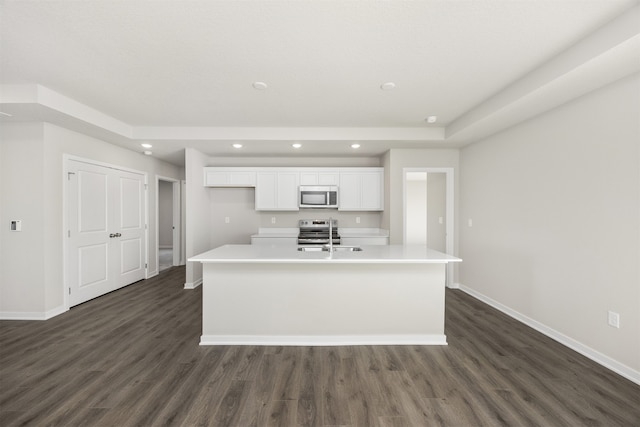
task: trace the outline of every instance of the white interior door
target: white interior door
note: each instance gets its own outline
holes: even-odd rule
[[[145,278],[145,241],[144,206],[144,179],[142,175],[129,172],[115,170],[115,178],[118,184],[118,191],[114,198],[115,214],[115,228],[117,236],[113,240],[116,246],[116,280],[118,288]]]
[[[70,306],[76,305],[134,282],[145,277],[144,179],[143,175],[73,160],[69,160],[67,169],[69,173],[68,188],[68,264],[67,269],[69,281]]]

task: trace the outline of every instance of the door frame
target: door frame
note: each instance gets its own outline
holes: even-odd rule
[[[155,242],[156,240],[155,251],[156,270],[154,275],[160,273],[159,264],[159,191],[160,181],[168,182],[172,183],[172,228],[173,226],[172,236],[173,266],[181,265],[182,255],[181,246],[181,238],[182,234],[181,227],[181,181],[177,179],[159,175],[156,175],[155,206],[156,213]]]
[[[448,167],[413,167],[409,168],[403,168],[402,182],[403,192],[403,244],[407,239],[407,174],[414,172],[435,173],[445,173],[446,207],[446,225],[445,229],[446,235],[446,240],[445,245],[447,254],[454,256],[454,220],[455,216],[454,209],[454,168]],[[447,263],[446,287],[453,287],[453,273],[454,263]]]
[[[68,191],[69,169],[69,161],[74,161],[123,171],[138,174],[143,176],[144,188],[144,206],[143,219],[145,223],[145,257],[144,261],[145,265],[145,279],[149,278],[149,233],[148,226],[149,222],[148,179],[148,173],[144,171],[82,157],[68,154],[63,154],[62,183],[62,218],[63,222],[62,233],[62,240],[63,244],[62,251],[63,264],[62,268],[63,278],[63,302],[65,311],[70,310],[69,289],[70,289],[68,268],[69,268],[68,250],[69,222],[68,217],[69,213],[68,210],[69,196]]]

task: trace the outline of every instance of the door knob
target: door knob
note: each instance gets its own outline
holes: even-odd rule
[[[110,238],[112,238],[116,237],[116,235],[112,233],[112,234],[109,235]]]
[[[121,237],[121,233],[116,233],[115,236],[117,237]]]

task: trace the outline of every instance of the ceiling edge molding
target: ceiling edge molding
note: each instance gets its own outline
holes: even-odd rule
[[[231,140],[256,141],[290,140],[359,141],[357,140],[378,141],[396,140],[401,141],[444,141],[445,129],[441,127],[135,127],[133,138],[139,140],[175,140],[179,139],[196,140],[220,140],[224,141]]]
[[[550,104],[542,102],[539,106],[532,104],[533,100],[540,100],[539,93],[548,92],[548,88],[554,88],[553,96],[558,98],[557,106],[569,100],[564,96],[559,96],[558,91],[564,90],[562,83],[569,82],[568,77],[590,74],[593,81],[591,85],[584,84],[581,92],[571,91],[574,98],[603,86],[633,72],[626,69],[620,72],[613,67],[621,62],[620,55],[629,55],[623,62],[630,64],[639,64],[638,51],[634,50],[640,31],[640,4],[624,13],[542,65],[506,87],[501,91],[461,116],[447,126],[445,139],[452,142],[469,143],[487,135],[488,128],[492,129],[489,133],[494,133],[516,123],[503,122],[499,127],[495,124],[490,125],[486,120],[495,121],[509,109],[529,111],[528,115],[518,118],[522,121],[544,111]],[[590,68],[609,75],[594,76],[595,72],[585,74],[584,70]],[[612,62],[610,67],[605,66],[607,61]],[[531,104],[524,107],[523,103]]]

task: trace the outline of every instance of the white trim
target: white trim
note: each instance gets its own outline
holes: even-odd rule
[[[144,278],[147,279],[150,277],[149,274],[149,231],[150,233],[149,227],[150,223],[149,218],[149,196],[148,179],[148,175],[145,171],[144,176],[144,205],[145,213],[144,211],[145,231],[145,271]]]
[[[633,382],[640,385],[640,372],[633,369],[557,331],[510,308],[480,293],[461,284],[457,284],[460,290],[500,311],[556,341],[594,361]]]
[[[0,320],[37,320],[41,321],[48,320],[69,310],[62,305],[50,310],[43,312],[0,312]]]
[[[149,279],[158,275],[159,274],[159,270],[157,268],[156,270],[149,272],[147,279]]]
[[[201,335],[200,346],[213,345],[250,345],[273,346],[340,346],[363,345],[447,345],[446,335],[331,335],[309,336],[281,335]]]
[[[184,284],[184,289],[194,289],[201,285],[202,285],[203,281],[202,277],[194,282],[188,282]]]
[[[446,184],[445,182],[446,199],[445,201],[446,207],[446,237],[445,250],[447,254],[455,256],[454,235],[455,212],[454,211],[454,192],[455,188],[454,183],[454,167],[409,167],[403,168],[402,179],[403,203],[403,242],[406,242],[407,230],[406,231],[407,217],[407,212],[406,205],[407,201],[406,188],[407,174],[413,172],[438,173],[445,173]],[[446,269],[446,286],[450,288],[454,275],[454,263],[448,263]]]

